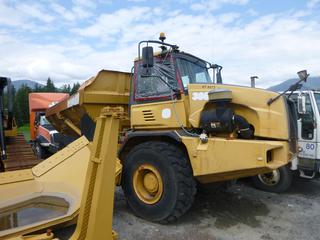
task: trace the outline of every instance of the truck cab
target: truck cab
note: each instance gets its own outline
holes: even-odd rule
[[[59,134],[45,117],[45,112],[37,112],[34,124],[35,128],[34,129],[36,132],[36,139],[32,142],[32,146],[36,155],[39,159],[43,159],[54,153],[58,151],[59,147],[59,143],[55,140]]]
[[[294,92],[291,97],[295,102],[297,110],[298,118],[297,124],[298,128],[298,169],[301,177],[308,178],[313,178],[319,175],[320,169],[320,128],[319,130],[320,116],[319,112],[320,104],[320,91],[310,90],[306,91]]]
[[[30,136],[32,148],[35,154],[38,159],[44,159],[49,156],[60,150],[62,145],[61,142],[63,138],[55,129],[46,118],[45,113],[46,109],[60,101],[68,97],[70,95],[63,93],[53,93],[44,92],[40,93],[29,93],[29,105],[30,127]]]

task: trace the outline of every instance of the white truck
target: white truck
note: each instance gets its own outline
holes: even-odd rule
[[[286,95],[295,102],[296,111],[298,116],[297,126],[298,148],[298,154],[297,159],[293,160],[289,166],[285,166],[273,171],[274,172],[259,175],[253,178],[254,185],[259,189],[271,192],[284,192],[289,188],[292,182],[293,174],[296,174],[304,178],[312,179],[320,176],[320,112],[319,114],[320,106],[320,91],[312,90],[304,90],[302,91],[295,91]]]

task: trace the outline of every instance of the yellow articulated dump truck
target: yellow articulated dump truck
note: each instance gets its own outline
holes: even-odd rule
[[[291,102],[277,93],[259,89],[219,84],[215,84],[211,79],[208,72],[210,68],[217,70],[217,79],[221,79],[220,73],[221,67],[207,62],[197,57],[179,50],[178,46],[164,42],[165,38],[162,33],[159,41],[152,40],[139,42],[138,55],[131,73],[103,70],[83,84],[77,93],[48,109],[45,116],[59,132],[67,135],[82,136],[60,151],[31,169],[9,172],[0,174],[0,227],[0,237],[5,239],[74,221],[79,214],[76,232],[72,239],[112,239],[112,217],[114,184],[122,185],[128,204],[136,215],[154,222],[167,223],[175,220],[185,213],[192,205],[197,188],[197,182],[204,183],[220,182],[269,172],[289,163],[296,153],[295,131],[289,120],[292,114]],[[152,45],[159,45],[162,51],[154,53]],[[32,219],[27,214],[35,209]]]
[[[259,89],[213,83],[207,71],[211,68],[216,69],[217,79],[221,79],[220,66],[211,64],[193,55],[180,51],[178,46],[164,42],[165,37],[161,34],[160,41],[141,41],[138,47],[138,57],[134,62],[131,74],[104,70],[86,82],[76,94],[49,109],[46,116],[59,132],[72,135],[84,135],[90,142],[93,137],[96,119],[102,107],[109,106],[122,106],[130,117],[121,121],[119,135],[118,156],[123,166],[121,184],[128,203],[135,214],[148,220],[163,223],[174,221],[186,212],[192,205],[196,191],[197,182],[204,183],[220,182],[269,172],[289,163],[296,153],[296,131],[290,120],[293,109],[287,99],[274,92]],[[162,51],[154,53],[152,45],[159,45]]]

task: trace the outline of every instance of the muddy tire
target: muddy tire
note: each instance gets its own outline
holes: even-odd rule
[[[258,189],[269,192],[279,193],[284,192],[290,187],[292,182],[293,176],[292,172],[288,166],[284,166],[277,169],[270,173],[262,174],[256,176],[252,178],[254,186]]]
[[[46,150],[37,142],[36,141],[34,148],[35,154],[37,158],[37,159],[42,160],[40,159],[45,159],[46,157]]]
[[[184,152],[174,145],[169,143],[157,141],[149,141],[135,146],[126,156],[124,162],[122,180],[122,187],[126,197],[128,204],[136,215],[147,220],[155,222],[164,223],[173,222],[186,212],[192,205],[196,191],[196,184],[188,158]]]

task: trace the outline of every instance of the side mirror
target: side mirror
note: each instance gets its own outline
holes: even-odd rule
[[[306,97],[304,95],[300,95],[299,97],[298,95],[298,113],[301,114],[306,114]]]
[[[142,52],[142,64],[143,68],[153,67],[154,66],[153,51],[153,47],[147,46],[148,47],[143,47]]]
[[[221,71],[223,67],[219,65],[215,64],[210,64],[210,68],[214,69],[213,70],[213,82],[216,82],[218,84],[222,84],[222,80]]]
[[[296,73],[298,74],[300,80],[306,82],[309,75],[307,72],[307,70],[303,70]]]
[[[218,66],[217,68],[216,77],[217,84],[222,84],[222,75],[221,74],[222,66]]]

